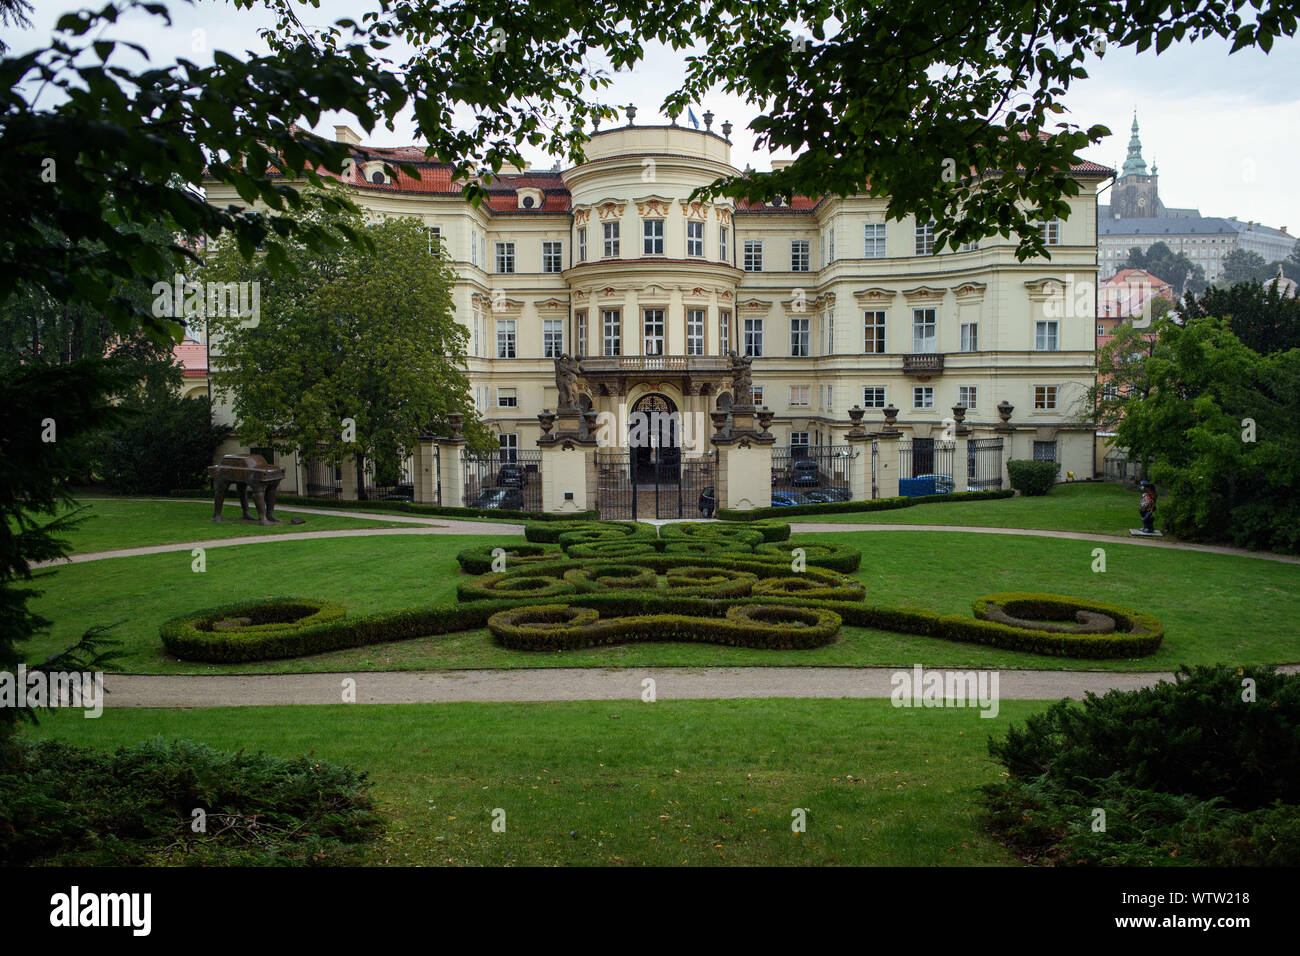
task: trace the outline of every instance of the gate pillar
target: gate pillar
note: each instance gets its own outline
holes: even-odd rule
[[[776,439],[768,429],[774,415],[765,407],[757,412],[752,404],[732,405],[730,425],[721,420],[726,416],[714,420],[718,431],[710,440],[719,451],[717,490],[720,507],[742,510],[750,510],[771,506],[771,447]]]
[[[572,408],[561,408],[558,415],[545,411],[538,415],[544,434],[537,442],[541,452],[542,512],[563,514],[578,513],[596,508],[596,471],[594,458],[597,441],[594,427],[583,428],[579,423],[579,412]],[[594,426],[595,413],[591,413],[590,425]]]
[[[462,453],[467,440],[463,437],[463,415],[459,413],[450,413],[448,417],[451,436],[437,438],[438,452],[437,456],[429,456],[436,460],[439,470],[438,480],[441,487],[441,500],[442,506],[461,507],[466,505],[464,499],[464,470],[462,462]]]

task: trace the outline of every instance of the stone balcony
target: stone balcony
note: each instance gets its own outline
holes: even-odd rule
[[[911,353],[903,355],[903,372],[907,375],[914,375],[925,378],[942,373],[944,366],[944,354],[934,353]]]
[[[638,382],[668,377],[679,379],[683,392],[691,394],[715,394],[725,380],[732,376],[729,358],[721,356],[646,355],[629,355],[625,356],[595,356],[578,359],[582,370],[581,377],[592,387],[595,394],[624,395],[627,389]]]

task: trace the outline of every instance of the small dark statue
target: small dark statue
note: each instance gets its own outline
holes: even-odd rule
[[[1154,524],[1154,518],[1156,509],[1157,493],[1154,484],[1148,481],[1140,483],[1141,494],[1139,512],[1142,522],[1142,533],[1151,534],[1155,533]]]
[[[279,522],[274,513],[278,485],[285,476],[284,469],[267,463],[261,455],[225,455],[219,465],[208,467],[207,472],[212,481],[214,496],[214,523],[223,521],[222,513],[225,496],[230,485],[235,483],[239,492],[243,521],[254,521],[249,512],[249,497],[251,493],[257,512],[256,520],[259,525],[268,526]]]

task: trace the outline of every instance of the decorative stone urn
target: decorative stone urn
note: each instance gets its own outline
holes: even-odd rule
[[[864,410],[855,404],[854,406],[847,411],[851,422],[851,426],[846,435],[847,438],[862,438],[866,436],[866,431],[863,425]]]
[[[896,426],[899,411],[892,403],[883,410],[885,421],[885,425],[879,434],[887,436],[895,436],[901,433]]]
[[[1010,420],[1014,407],[1004,399],[996,407],[1001,420],[999,424],[995,425],[995,430],[1001,432],[1010,432],[1015,430],[1015,426],[1010,424]]]
[[[716,433],[716,437],[721,437],[724,433],[726,429],[729,415],[726,411],[714,411],[709,414]]]
[[[448,423],[451,430],[450,441],[464,441],[463,428],[464,417],[462,413],[456,412],[448,413]]]
[[[955,424],[955,433],[958,435],[966,435],[970,433],[971,427],[965,424],[964,421],[967,411],[966,405],[959,403],[952,407],[953,417]]]
[[[549,436],[554,425],[557,415],[553,412],[545,409],[537,416],[543,433],[543,437]]]
[[[770,434],[769,427],[774,418],[774,413],[764,405],[758,412],[756,416],[758,420],[762,435],[766,435]]]

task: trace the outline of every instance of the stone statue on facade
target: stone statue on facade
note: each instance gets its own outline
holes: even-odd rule
[[[737,404],[751,405],[753,400],[752,385],[752,358],[748,356],[739,356],[735,350],[731,350],[728,354],[733,387],[734,400]]]
[[[577,383],[577,376],[582,373],[581,365],[566,353],[555,360],[556,383],[558,391],[558,407],[561,412],[568,410],[577,411],[579,398]]]

